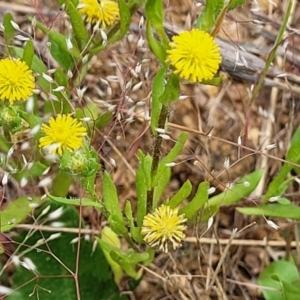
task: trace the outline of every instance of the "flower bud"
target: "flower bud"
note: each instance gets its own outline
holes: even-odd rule
[[[22,121],[21,117],[20,117],[16,107],[14,106],[11,106],[7,107],[2,107],[0,110],[0,125],[1,125],[7,129],[7,130],[13,134],[23,129]]]
[[[61,161],[61,166],[60,164],[61,169],[62,169],[72,174],[70,175],[83,177],[90,176],[96,172],[99,168],[99,165],[97,159],[97,154],[93,151],[95,150],[88,149],[88,147],[84,147],[71,153],[67,151],[64,152]]]

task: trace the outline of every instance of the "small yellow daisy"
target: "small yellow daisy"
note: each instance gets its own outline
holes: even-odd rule
[[[49,121],[49,125],[42,124],[41,130],[46,135],[39,139],[39,148],[49,148],[49,152],[52,154],[56,154],[63,155],[63,150],[67,150],[71,152],[82,147],[83,143],[83,137],[86,136],[86,129],[81,122],[76,119],[72,118],[69,114],[58,114],[55,118],[51,117]]]
[[[111,26],[119,17],[119,9],[118,5],[115,1],[107,0],[81,0],[78,7],[80,13],[84,16],[87,23],[94,24],[100,21],[100,27],[104,29],[108,26]]]
[[[24,101],[28,99],[28,97],[32,95],[35,84],[34,77],[32,72],[29,68],[27,64],[19,59],[8,58],[0,59],[0,99],[3,101],[8,100],[10,104],[20,100]]]
[[[184,224],[187,220],[183,214],[178,215],[178,209],[172,209],[168,206],[162,205],[153,212],[155,213],[150,213],[145,216],[143,221],[143,225],[141,230],[141,234],[145,236],[144,241],[152,247],[156,247],[160,250],[167,253],[169,250],[170,243],[172,246],[173,250],[181,246],[182,241],[185,237],[185,234],[182,232],[187,228]]]
[[[170,42],[170,50],[167,50],[168,57],[167,58],[167,62],[171,64],[175,69],[174,73],[177,74],[182,78],[192,82],[200,82],[203,80],[208,80],[212,79],[218,70],[221,62],[220,48],[215,42],[212,36],[205,32],[198,29],[193,29],[190,31],[186,31],[182,32],[178,35],[173,37],[172,42]]]

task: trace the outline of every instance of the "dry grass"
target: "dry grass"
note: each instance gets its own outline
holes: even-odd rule
[[[260,11],[252,11],[254,2],[250,1],[227,16],[219,36],[228,42],[229,57],[237,59],[237,54],[246,57],[248,64],[240,65],[238,70],[233,70],[223,61],[223,84],[219,87],[191,85],[182,85],[181,92],[187,97],[173,106],[170,115],[170,136],[175,139],[182,130],[189,131],[189,138],[184,151],[179,158],[180,163],[173,170],[172,181],[165,196],[169,198],[188,178],[195,187],[203,180],[208,180],[220,192],[243,176],[256,169],[263,168],[265,172],[263,180],[253,195],[241,202],[239,206],[251,206],[258,202],[267,185],[279,169],[294,131],[299,125],[299,90],[299,45],[300,5],[295,1],[285,42],[280,48],[272,69],[255,103],[249,106],[250,89],[263,65],[254,64],[256,57],[265,60],[273,44],[288,1],[274,1],[259,0]],[[158,254],[152,264],[145,269],[143,280],[135,291],[130,294],[131,299],[263,299],[261,293],[256,284],[257,277],[272,260],[294,254],[298,238],[297,224],[281,220],[276,220],[281,230],[276,231],[268,226],[263,218],[246,217],[238,213],[233,206],[222,209],[214,221],[213,227],[206,231],[207,224],[194,224],[189,227],[186,241],[181,249],[171,254]],[[131,31],[121,43],[108,49],[92,61],[91,69],[84,82],[88,89],[86,95],[102,109],[107,109],[107,105],[117,105],[118,119],[95,137],[93,143],[102,159],[104,166],[113,174],[122,204],[128,199],[136,200],[134,175],[137,165],[136,152],[139,147],[146,152],[152,149],[152,140],[147,125],[151,87],[151,83],[158,66],[147,47],[137,50],[138,38],[145,33],[136,29],[140,16],[135,15]],[[180,1],[166,1],[166,27],[171,31],[190,29],[201,7],[196,9],[192,0]],[[27,14],[37,14],[36,9],[23,0],[15,0],[10,4],[0,1],[0,10],[12,12],[18,23],[26,30]],[[47,0],[43,6],[39,3],[44,19],[54,26],[64,28],[64,21],[53,1]],[[143,81],[141,88],[128,95],[132,100],[124,102],[123,89],[131,79],[133,86]],[[299,185],[294,185],[287,191],[291,200],[299,201]],[[143,63],[141,72],[135,77],[131,70],[144,59],[150,60]],[[37,35],[39,53],[43,56],[44,41]],[[173,142],[165,142],[162,150],[167,153]],[[277,144],[276,148],[269,151],[263,150],[269,144]],[[274,74],[286,74],[289,79],[274,78]],[[228,157],[231,166],[224,171],[224,162]],[[50,57],[42,57],[50,66],[53,62]],[[129,288],[125,279],[121,288],[125,291]],[[211,138],[200,134],[211,131]],[[99,229],[99,225],[91,220],[92,226]],[[111,159],[115,160],[117,167],[113,167]],[[132,116],[134,123],[127,122]],[[249,52],[244,53],[239,45]],[[103,138],[109,135],[109,141]]]

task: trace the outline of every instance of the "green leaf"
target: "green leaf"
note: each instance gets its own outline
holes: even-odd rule
[[[55,80],[58,86],[63,86],[67,88],[69,83],[69,79],[64,71],[57,69],[54,75],[55,76]],[[68,91],[63,91],[66,92]]]
[[[160,0],[148,0],[145,6],[145,13],[147,21],[147,26],[153,27],[155,30],[157,36],[158,34],[161,43],[164,49],[168,48],[169,41],[168,37],[165,32],[163,25],[164,21],[163,2]]]
[[[69,188],[73,180],[72,176],[68,173],[63,171],[61,171],[57,173],[53,181],[51,192],[52,195],[57,196],[63,197],[68,194]]]
[[[152,187],[153,187],[157,186],[158,182],[161,178],[166,170],[169,168],[166,164],[173,162],[181,152],[188,137],[188,135],[186,132],[182,132],[179,137],[176,143],[172,149],[167,156],[163,158],[159,164],[158,168],[153,180],[152,181]]]
[[[42,175],[44,171],[49,167],[45,165],[39,161],[35,161],[32,166],[27,172],[28,172],[28,176],[37,177]]]
[[[173,101],[178,99],[180,94],[180,92],[179,79],[177,75],[173,74],[172,73],[168,80],[166,86],[165,84],[165,89],[163,94],[159,99],[162,104],[166,105],[170,105]]]
[[[151,188],[151,173],[152,161],[152,157],[149,155],[144,155],[141,150],[138,151],[138,155],[140,162],[140,167],[143,173],[145,178],[145,182],[147,190],[150,190]]]
[[[126,250],[128,251],[123,251],[99,239],[99,243],[102,249],[103,250],[107,251],[110,255],[111,258],[120,265],[125,272],[131,277],[135,279],[137,279],[141,277],[141,272],[137,272],[136,269],[137,264],[141,262],[145,261],[149,258],[149,254],[146,252],[142,253],[138,253],[131,249]]]
[[[33,113],[30,113],[23,111],[20,110],[18,111],[21,117],[28,123],[30,128],[32,128],[42,123],[42,121],[41,117],[35,115],[33,111]]]
[[[214,29],[217,23],[220,14],[221,14],[225,4],[225,0],[207,0],[205,6],[205,7],[201,14],[198,18],[195,27],[201,30],[211,33]]]
[[[239,182],[229,189],[211,198],[207,202],[204,207],[204,211],[202,212],[201,221],[205,222],[213,215],[217,213],[220,207],[230,205],[238,202],[253,192],[258,184],[262,175],[262,170],[257,170],[243,177]]]
[[[172,197],[166,205],[167,205],[173,209],[178,207],[190,194],[192,190],[192,185],[188,179],[182,186],[178,192]]]
[[[291,139],[291,145],[295,144],[300,141],[300,125],[296,130]]]
[[[152,157],[149,155],[145,156],[139,149],[138,154],[138,156],[140,160],[140,164],[138,169],[136,173],[136,187],[138,200],[137,207],[137,222],[139,229],[142,225],[142,223],[147,211],[147,191],[151,189],[151,173]]]
[[[5,139],[4,135],[1,134],[0,137],[0,149],[4,152],[8,152],[10,148],[10,146],[9,142]]]
[[[111,112],[106,112],[102,114],[103,115],[98,116],[95,122],[95,127],[100,130],[101,129],[105,127],[105,126],[109,124],[109,123],[112,119],[113,115]]]
[[[50,31],[48,34],[51,43],[50,50],[51,53],[53,57],[60,65],[62,67],[66,70],[70,70],[73,69],[74,65],[74,59],[72,55],[70,55],[70,51],[67,47],[66,38],[62,35],[59,33],[55,31]]]
[[[300,208],[299,206],[283,204],[268,204],[260,206],[256,207],[253,207],[237,208],[238,211],[244,214],[249,215],[255,215],[272,217],[285,218],[297,220],[300,220]]]
[[[297,163],[300,159],[300,150],[299,152],[300,145],[300,141],[298,141],[291,145],[290,149],[289,149],[286,157],[287,163],[284,163],[282,167],[279,172],[269,185],[266,193],[264,196],[263,201],[265,204],[268,200],[268,199],[274,196],[279,196],[283,192],[282,189],[282,185],[290,171],[293,169],[293,166],[288,163],[288,162]]]
[[[54,90],[57,86],[64,86],[66,89],[63,91],[56,92],[52,91],[52,95],[53,93],[58,99],[58,101],[52,102],[51,104],[52,108],[54,104],[56,111],[60,110],[59,111],[64,114],[71,113],[73,109],[70,103],[69,96],[70,96],[70,92],[68,90],[69,83],[69,79],[66,74],[67,73],[61,70],[62,69],[57,69],[55,73],[54,74],[54,78],[56,83],[52,85]]]
[[[4,41],[5,45],[12,45],[12,42],[15,34],[15,30],[11,23],[12,20],[13,22],[13,18],[11,14],[10,13],[6,13],[3,18],[4,34]]]
[[[155,26],[162,26],[164,20],[163,17],[163,2],[160,0],[148,0],[145,6],[145,14],[147,19]]]
[[[159,119],[162,108],[162,104],[159,99],[163,94],[165,87],[165,81],[166,71],[167,71],[166,67],[161,67],[158,71],[153,81],[152,93],[151,122],[151,127],[152,133],[153,135],[157,135],[156,127],[157,128],[158,127]]]
[[[141,168],[139,168],[136,173],[136,189],[138,201],[137,219],[137,223],[139,227],[140,227],[143,221],[143,219],[146,213],[147,193],[147,187],[145,179],[144,173]]]
[[[151,50],[156,57],[163,66],[166,65],[166,60],[167,54],[166,52],[167,48],[165,44],[155,38],[154,35],[151,22],[152,21],[148,20],[146,26],[146,34],[149,45]]]
[[[79,286],[80,299],[115,300],[128,299],[124,296],[121,296],[117,286],[112,277],[110,268],[99,246],[95,245],[90,241],[86,241],[81,234],[80,248],[78,250],[78,244],[73,241],[79,237],[77,233],[60,232],[58,237],[54,238],[53,234],[58,231],[48,232],[43,232],[37,230],[30,233],[24,231],[17,239],[17,244],[20,245],[19,252],[16,253],[22,261],[24,253],[26,258],[30,260],[36,267],[36,271],[29,270],[20,265],[16,267],[13,274],[12,284],[13,293],[5,298],[8,300],[30,300],[77,299],[74,272],[76,271],[77,257],[79,257],[78,264],[77,278]],[[59,220],[65,227],[78,228],[79,224],[79,216],[77,211],[70,206],[65,208],[63,213]],[[52,204],[52,208],[56,209],[56,205]],[[42,243],[48,239],[47,245]]]
[[[291,201],[289,199],[282,197],[278,199],[277,202],[278,203],[282,205],[291,205]]]
[[[37,198],[32,199],[28,197],[21,197],[12,201],[6,206],[4,210],[0,211],[0,228],[1,232],[6,232],[12,229],[21,222],[28,217],[28,216],[32,211],[33,204],[39,204],[39,199]]]
[[[24,47],[24,51],[23,53],[22,60],[27,64],[30,69],[33,61],[34,53],[34,49],[33,44],[31,40],[30,40],[28,41],[27,41]]]
[[[66,5],[65,6],[65,10],[68,15],[69,15],[72,25],[72,30],[74,31],[75,37],[79,47],[80,51],[81,52],[84,48],[88,42],[89,38],[86,28],[83,21],[78,9],[76,8],[78,4],[79,3],[75,4],[70,1],[65,1]]]
[[[140,232],[141,232],[141,228],[136,226],[135,226],[133,217],[131,203],[127,199],[126,203],[124,213],[125,211],[125,215],[129,223],[130,228],[130,232],[134,240],[139,243],[143,243],[143,237]]]
[[[131,21],[131,16],[132,12],[130,11],[129,7],[125,1],[123,0],[119,0],[118,2],[119,6],[120,18],[120,24],[118,29],[116,26],[108,36],[108,39],[107,43],[99,46],[97,45],[92,49],[90,51],[91,54],[95,54],[107,47],[107,45],[111,44],[122,39],[125,35],[128,32]]]
[[[193,219],[208,200],[208,195],[209,183],[207,182],[201,182],[198,187],[197,191],[194,197],[193,198],[186,206],[179,210],[179,214],[184,214],[187,219],[189,220]]]
[[[102,209],[103,207],[103,205],[101,203],[90,200],[92,199],[84,198],[81,199],[77,198],[70,198],[57,197],[50,194],[48,194],[47,197],[52,200],[58,203],[63,204],[75,206],[81,206],[88,207],[88,206],[97,208],[98,209]]]
[[[136,265],[141,262],[146,261],[148,258],[148,253],[146,252],[142,253],[138,253],[131,249],[129,249],[126,252],[122,251],[111,251],[110,254],[113,260],[115,260],[129,276],[135,279],[139,279],[142,275],[142,268],[141,270],[137,272],[136,269]]]
[[[46,73],[48,69],[47,67],[38,56],[34,55],[32,63],[31,68],[35,73],[40,73],[38,74]],[[14,47],[14,51],[15,50],[18,57],[21,58],[22,58],[24,53],[24,48]]]
[[[91,134],[93,132],[95,126],[98,130],[103,128],[111,121],[112,117],[112,113],[110,112],[105,112],[101,115],[99,116],[98,114],[99,108],[97,104],[93,103],[90,103],[83,108],[76,108],[75,114],[77,119],[78,118],[90,117],[91,121],[87,122],[88,128]]]
[[[152,206],[153,210],[157,207],[160,199],[166,187],[170,180],[171,176],[171,171],[170,167],[167,167],[164,172],[162,172],[157,184],[154,189],[153,199]]]
[[[33,72],[41,75],[43,73],[47,73],[48,68],[46,66],[38,56],[34,55],[31,67],[31,69]],[[50,91],[50,86],[51,86],[49,82],[45,80],[42,76],[37,76],[37,83],[41,89],[47,93],[51,92]],[[21,58],[23,57],[24,49],[18,47],[14,47],[14,50],[17,56],[17,57]]]
[[[244,4],[245,2],[245,0],[231,0],[228,6],[228,10],[231,10],[239,6]]]
[[[278,187],[277,192],[276,190],[276,195],[282,195],[286,190],[293,181],[294,183],[295,177],[296,179],[296,176],[292,176],[294,177],[291,177],[282,182]]]
[[[262,170],[257,170],[245,176],[237,183],[234,186],[227,190],[213,197],[208,200],[208,205],[206,206],[223,206],[230,205],[236,203],[241,200],[255,190],[255,189],[259,182],[262,175]]]
[[[279,260],[271,263],[260,275],[258,279],[258,282],[261,287],[262,292],[266,300],[295,300],[299,299],[300,289],[300,280],[297,268],[294,264],[288,261]],[[268,287],[268,289],[263,287]]]
[[[101,240],[105,243],[113,246],[120,249],[121,247],[121,243],[119,238],[118,237],[109,227],[105,226],[106,227],[102,228],[101,235]],[[112,270],[116,284],[120,284],[123,274],[123,272],[120,266],[111,258],[109,252],[103,248],[103,252],[106,258],[106,259]]]
[[[131,14],[127,4],[124,0],[119,0],[118,2],[120,14],[120,34],[122,37],[128,32],[131,21]]]
[[[103,201],[105,209],[109,212],[109,215],[108,220],[111,227],[117,234],[121,234],[126,235],[127,233],[127,229],[126,229],[121,210],[119,206],[119,202],[117,193],[116,188],[109,174],[105,171],[104,173],[103,180]]]
[[[57,1],[61,6],[69,3],[70,3],[71,1],[76,8],[79,3],[79,0],[57,0]]]
[[[82,118],[87,117],[91,118],[92,121],[96,120],[96,119],[98,116],[98,112],[99,108],[97,104],[93,103],[89,103],[83,108],[76,108],[75,112],[76,118]]]
[[[203,80],[202,79],[201,84],[206,85],[211,85],[218,86],[222,84],[223,76],[218,76],[220,77],[215,77],[209,80]]]

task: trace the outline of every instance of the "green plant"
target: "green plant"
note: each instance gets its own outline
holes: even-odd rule
[[[96,299],[102,287],[109,287],[102,299],[126,299],[119,295],[117,287],[124,273],[138,282],[143,274],[143,266],[148,266],[154,259],[156,250],[167,252],[180,248],[186,235],[187,222],[206,222],[210,224],[221,208],[238,203],[253,192],[261,178],[262,170],[253,171],[242,178],[231,187],[214,196],[210,196],[210,182],[202,181],[194,188],[188,179],[172,196],[164,194],[171,180],[172,169],[176,164],[188,138],[188,132],[183,132],[174,140],[169,134],[168,120],[171,107],[180,97],[180,83],[187,81],[192,84],[219,85],[223,78],[217,74],[222,59],[219,47],[214,40],[220,30],[226,12],[239,6],[243,1],[208,0],[193,29],[179,34],[170,40],[164,29],[164,10],[162,0],[103,1],[103,11],[95,9],[102,3],[71,0],[58,0],[59,5],[68,18],[70,32],[58,32],[35,18],[30,18],[33,30],[39,30],[48,40],[48,50],[54,60],[55,68],[51,70],[35,51],[33,38],[28,37],[23,47],[15,46],[14,41],[20,30],[10,14],[5,15],[3,21],[3,33],[7,49],[4,59],[0,61],[0,95],[1,103],[0,122],[3,134],[0,141],[0,148],[6,155],[1,164],[5,174],[3,184],[7,185],[7,176],[21,184],[31,181],[46,192],[42,198],[40,191],[15,199],[0,212],[2,233],[15,229],[30,214],[28,222],[33,227],[28,233],[22,232],[14,242],[18,245],[6,266],[13,262],[13,257],[18,260],[12,288],[17,290],[8,299],[28,299],[32,296],[43,299],[62,296],[77,299]],[[121,207],[117,187],[109,170],[103,170],[101,162],[107,157],[101,157],[93,145],[102,130],[116,126],[123,104],[133,82],[125,84],[124,94],[116,106],[106,103],[105,110],[94,103],[86,103],[82,100],[87,87],[81,87],[89,71],[92,59],[115,43],[119,43],[130,30],[132,15],[145,8],[147,42],[159,66],[151,86],[152,99],[149,126],[153,139],[152,152],[139,150],[135,153],[138,161],[135,176],[136,203],[130,199]],[[290,202],[282,195],[296,176],[287,178],[292,169],[298,174],[297,165],[300,161],[299,129],[295,134],[281,170],[269,185],[261,205],[254,207],[237,207],[238,211],[244,214],[286,218],[300,220],[300,208]],[[88,206],[108,223],[92,242],[81,240],[85,231],[82,211]],[[293,276],[287,280],[267,281],[271,273],[278,275],[278,265],[274,263],[260,276],[259,283],[277,288],[280,283],[289,294],[299,290],[290,290],[292,281],[300,279],[293,265]],[[288,11],[272,53],[255,89],[250,104],[255,100],[287,25]],[[32,151],[24,154],[16,150],[16,133],[27,135]],[[57,218],[66,232],[57,235],[53,221]],[[164,140],[174,144],[168,153],[162,154]],[[75,184],[77,191],[75,197],[69,197],[70,184]],[[52,181],[41,179],[51,168]],[[58,276],[63,276],[63,286],[56,290]],[[49,233],[45,234],[39,225],[48,226]],[[6,72],[14,67],[14,71],[6,78]],[[3,78],[11,83],[11,87],[3,84]],[[141,47],[144,41],[141,36],[137,46]],[[263,291],[267,299],[271,299],[267,291]],[[132,89],[138,89],[141,83],[137,83]],[[109,265],[114,276],[114,282],[110,274]],[[109,140],[109,136],[104,136],[103,141]],[[270,199],[278,203],[269,204]],[[5,266],[1,272],[4,277]]]

